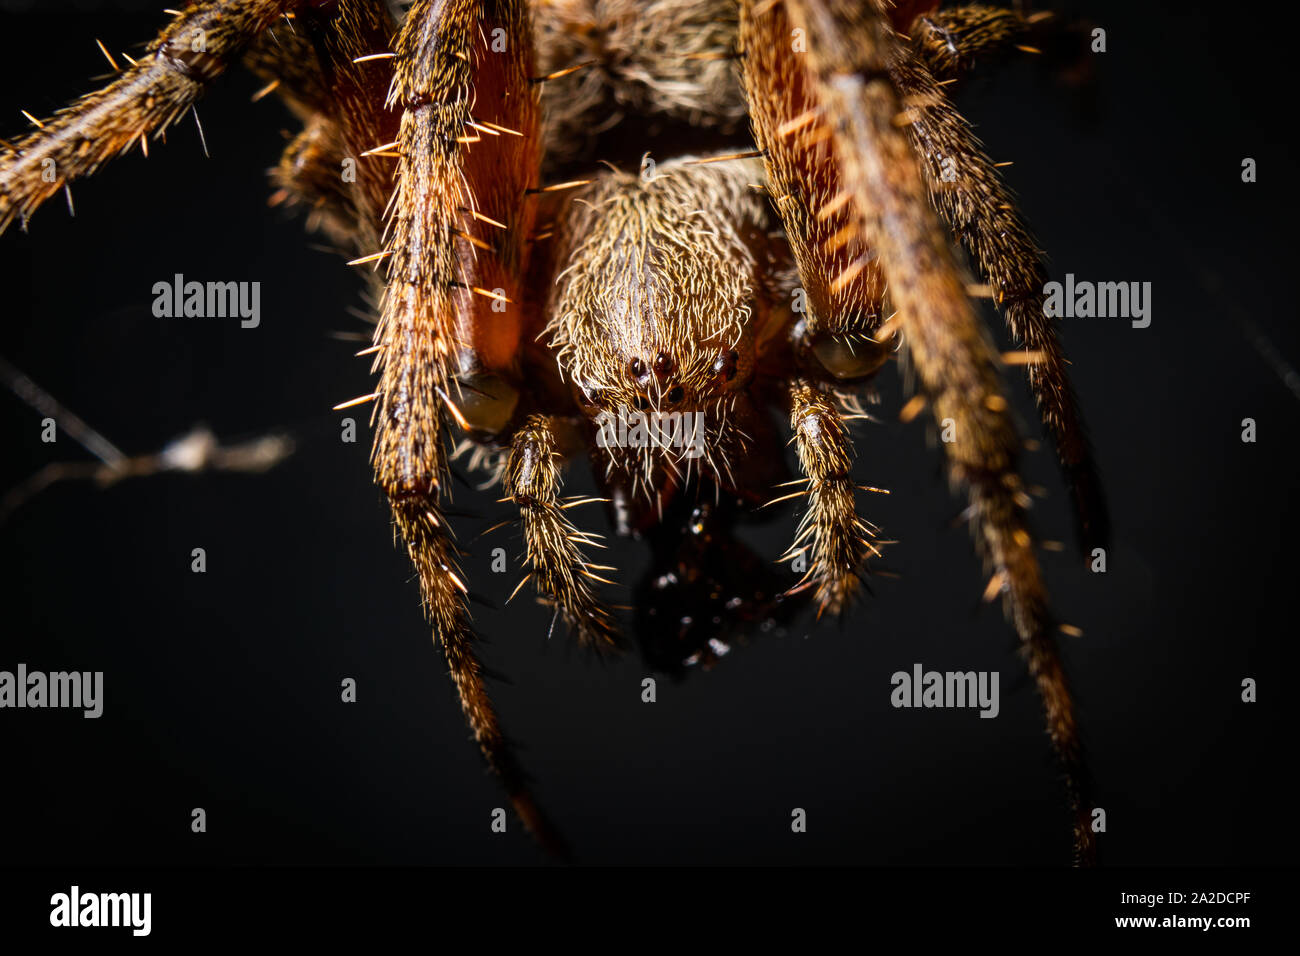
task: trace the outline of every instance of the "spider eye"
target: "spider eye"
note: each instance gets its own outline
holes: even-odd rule
[[[671,372],[674,363],[670,355],[664,352],[659,352],[656,356],[653,366],[654,371],[658,377],[662,378],[667,376]]]
[[[682,386],[678,385],[669,390],[665,397],[669,405],[675,405],[681,402],[684,396],[684,390]]]
[[[640,379],[646,375],[646,368],[644,362],[639,358],[635,357],[630,360],[629,367],[630,374],[636,379]]]
[[[730,350],[719,355],[713,366],[713,371],[726,382],[734,380],[738,372],[739,356],[735,350]]]

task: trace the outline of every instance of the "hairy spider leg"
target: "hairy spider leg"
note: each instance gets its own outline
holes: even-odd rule
[[[989,284],[1011,333],[1032,358],[1025,365],[1043,422],[1057,450],[1059,462],[1072,498],[1079,542],[1087,555],[1095,548],[1108,546],[1108,517],[1104,493],[1053,322],[1043,309],[1048,274],[1039,250],[997,168],[927,66],[903,44],[892,45],[889,70],[909,120],[903,126],[915,150],[923,159],[921,167],[930,201],[967,250],[985,282]],[[979,41],[992,38],[976,30]]]
[[[150,45],[149,54],[125,68],[103,89],[87,94],[46,120],[32,119],[37,128],[11,144],[0,143],[0,232],[19,219],[23,225],[41,203],[137,144],[147,156],[149,136],[157,137],[186,114],[210,83],[214,82],[254,39],[296,4],[293,0],[207,0],[191,4],[171,20]]]
[[[863,238],[879,259],[910,364],[937,422],[951,426],[955,440],[945,443],[951,485],[968,489],[969,514],[980,552],[989,565],[1043,701],[1048,733],[1066,778],[1067,799],[1072,812],[1076,863],[1091,863],[1096,851],[1088,819],[1082,751],[1072,700],[1052,632],[1054,627],[1025,512],[1029,500],[1015,468],[1019,442],[1000,386],[998,357],[971,303],[941,223],[930,206],[916,152],[902,128],[908,120],[890,70],[896,43],[884,5],[874,1],[863,5],[848,0],[742,0],[742,16],[760,36],[765,24],[773,31],[770,45],[791,62],[771,79],[794,72],[801,74],[829,126],[840,183]],[[768,147],[768,166],[774,165],[775,131],[789,119],[769,111],[770,98],[752,94],[752,119]],[[805,38],[806,46],[797,49],[790,36]]]
[[[448,472],[445,424],[450,420],[464,427],[457,378],[468,355],[478,368],[505,372],[515,360],[524,323],[521,304],[527,238],[532,221],[540,144],[537,92],[531,83],[533,46],[529,13],[522,1],[416,0],[397,37],[388,106],[400,109],[398,184],[388,208],[385,236],[386,282],[375,339],[380,377],[372,458],[377,482],[388,496],[398,531],[417,572],[426,613],[442,646],[465,713],[485,759],[501,779],[523,824],[551,851],[565,856],[564,841],[538,808],[488,696],[466,609],[467,592],[439,497]],[[491,136],[481,128],[500,128]]]

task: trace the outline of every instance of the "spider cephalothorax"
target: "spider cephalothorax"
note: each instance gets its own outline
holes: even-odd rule
[[[1002,390],[1000,358],[983,329],[952,247],[960,243],[1005,316],[1071,487],[1085,542],[1104,539],[1105,514],[1059,345],[1042,308],[1046,272],[1007,187],[945,92],[981,58],[1014,45],[1044,19],[980,5],[935,13],[936,2],[865,0],[418,0],[396,18],[385,0],[198,0],[177,14],[145,54],[109,84],[0,149],[0,229],[122,151],[161,135],[238,56],[266,77],[305,126],[275,171],[276,201],[306,206],[315,224],[369,267],[377,302],[374,393],[344,405],[374,401],[374,471],[418,576],[425,608],[476,738],[526,824],[552,847],[560,842],[534,804],[486,693],[467,611],[468,588],[443,506],[452,446],[467,441],[493,467],[521,518],[529,582],[584,643],[613,647],[618,627],[596,590],[610,570],[583,555],[595,542],[575,525],[561,492],[561,463],[586,447],[618,530],[657,542],[652,591],[700,611],[638,615],[638,625],[678,621],[695,654],[668,640],[647,645],[647,657],[670,668],[720,645],[707,622],[788,612],[799,599],[834,614],[850,606],[877,545],[872,524],[859,514],[849,423],[861,411],[859,390],[895,354],[940,425],[951,482],[970,497],[966,513],[991,574],[987,596],[1001,595],[1044,703],[1049,733],[1066,775],[1078,859],[1093,856],[1077,728],[1025,512],[1028,498],[1016,471],[1019,443]],[[736,512],[790,498],[804,511],[785,556],[804,575],[778,595],[762,562],[727,535]],[[787,481],[778,417],[788,423],[802,476]]]
[[[637,476],[640,493],[652,499],[668,480],[663,469],[685,472],[698,460],[717,481],[726,462],[742,460],[745,449],[738,430],[727,426],[755,373],[756,328],[767,315],[773,291],[766,289],[771,227],[766,199],[749,185],[762,177],[761,166],[740,161],[700,166],[679,161],[662,164],[653,176],[607,174],[570,201],[556,245],[557,262],[565,264],[553,288],[546,335],[562,374],[572,382],[578,405],[609,434],[613,429],[620,441],[605,441],[610,467]],[[678,428],[690,432],[695,441],[679,440]],[[627,439],[627,423],[642,428]]]

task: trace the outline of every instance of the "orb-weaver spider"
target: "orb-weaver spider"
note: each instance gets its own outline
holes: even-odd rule
[[[372,355],[379,378],[373,400],[374,470],[418,575],[426,610],[477,741],[524,822],[547,846],[563,845],[533,801],[487,695],[465,609],[468,595],[443,505],[454,435],[499,477],[522,518],[530,582],[586,645],[614,647],[617,625],[595,590],[609,570],[589,562],[560,490],[560,464],[578,448],[590,449],[618,531],[646,534],[681,502],[703,501],[693,519],[708,525],[722,499],[749,507],[799,497],[808,507],[786,558],[805,572],[793,590],[825,612],[842,613],[860,589],[867,559],[879,551],[874,527],[858,516],[849,429],[859,392],[890,357],[901,355],[919,389],[909,411],[928,404],[944,431],[950,480],[969,494],[968,517],[991,573],[987,596],[1002,596],[1043,699],[1049,733],[1065,771],[1078,861],[1093,858],[1077,730],[1016,472],[1018,441],[1000,385],[1000,360],[981,326],[949,238],[961,241],[1024,350],[1007,357],[1024,365],[1070,484],[1085,545],[1104,541],[1106,521],[1098,483],[1054,331],[1042,313],[1045,270],[1007,188],[943,90],[981,56],[1017,42],[1038,19],[979,5],[936,14],[933,3],[836,0],[573,0],[569,2],[418,0],[398,19],[382,0],[202,0],[189,6],[114,80],[0,150],[0,229],[28,217],[42,202],[115,156],[164,133],[241,54],[305,123],[276,170],[277,201],[309,207],[312,224],[355,249],[380,298]],[[600,441],[608,421],[644,414],[703,416],[701,455],[647,440]],[[594,156],[621,158],[611,140],[634,115],[675,159],[642,159],[640,172],[592,171]],[[774,406],[788,415],[804,477],[784,490],[777,437],[765,414]]]

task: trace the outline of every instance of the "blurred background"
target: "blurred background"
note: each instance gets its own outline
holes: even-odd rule
[[[53,487],[0,525],[0,669],[104,671],[104,717],[25,709],[0,712],[4,863],[543,863],[513,817],[504,836],[488,829],[503,794],[485,772],[419,608],[416,586],[368,470],[366,414],[331,412],[335,403],[372,391],[367,359],[357,359],[361,282],[295,218],[267,207],[267,175],[295,124],[273,97],[250,105],[259,80],[236,68],[199,104],[210,160],[190,120],[74,189],[76,218],[58,198],[0,240],[0,353],[128,454],[150,453],[202,421],[227,441],[287,430],[299,449],[267,475],[160,476],[100,490],[88,483]],[[1282,785],[1290,711],[1280,648],[1294,637],[1296,377],[1283,379],[1300,352],[1293,301],[1296,158],[1289,140],[1289,63],[1262,51],[1272,20],[1255,5],[1248,25],[1212,11],[1093,1],[1053,6],[1065,16],[1106,29],[1107,46],[1079,87],[1026,56],[984,73],[958,99],[1016,191],[1058,278],[1152,282],[1152,326],[1134,330],[1126,319],[1063,319],[1061,330],[1110,498],[1114,534],[1105,574],[1090,574],[1076,555],[1068,510],[1049,450],[1026,455],[1024,474],[1051,492],[1034,510],[1037,533],[1070,546],[1042,556],[1057,613],[1085,635],[1062,639],[1106,824],[1101,859],[1110,864],[1249,864],[1293,860],[1297,840]],[[979,603],[985,582],[921,419],[902,426],[900,378],[892,367],[880,379],[879,423],[857,428],[857,478],[894,493],[862,498],[864,513],[898,541],[884,563],[896,572],[842,624],[804,619],[756,634],[707,671],[659,681],[657,703],[641,703],[641,679],[652,674],[635,652],[602,664],[579,652],[526,593],[501,608],[520,576],[518,531],[478,532],[512,515],[494,491],[455,490],[470,583],[499,609],[475,608],[499,707],[543,802],[586,863],[1065,864],[1069,829],[1037,699],[999,610]],[[107,68],[94,40],[131,53],[165,22],[153,4],[2,0],[0,4],[0,135],[11,136],[91,87]],[[927,669],[1000,671],[1002,713],[890,708],[890,674],[919,662]],[[152,285],[173,277],[261,282],[261,327],[245,331],[232,319],[154,319]],[[9,489],[50,461],[89,458],[70,438],[43,445],[38,413],[0,393],[0,488]],[[626,586],[608,595],[623,604],[648,560],[643,546],[617,541],[608,554]],[[744,532],[757,551],[774,561],[798,519],[789,505],[773,523]],[[1012,388],[1027,435],[1040,435],[1023,375]],[[340,419],[354,414],[362,428],[355,445],[340,441]],[[509,551],[509,573],[491,573],[491,548]],[[1244,677],[1259,680],[1259,703],[1241,703]],[[190,833],[192,808],[207,810],[208,833]],[[790,832],[792,808],[808,811],[807,833]],[[1258,160],[1258,182],[1241,182],[1243,158]],[[342,679],[357,680],[357,703],[340,702]],[[598,508],[578,512],[597,531],[609,531]],[[194,547],[206,549],[207,573],[189,571]],[[590,489],[585,465],[577,466],[567,488]],[[1241,442],[1243,417],[1257,421],[1257,443]]]

